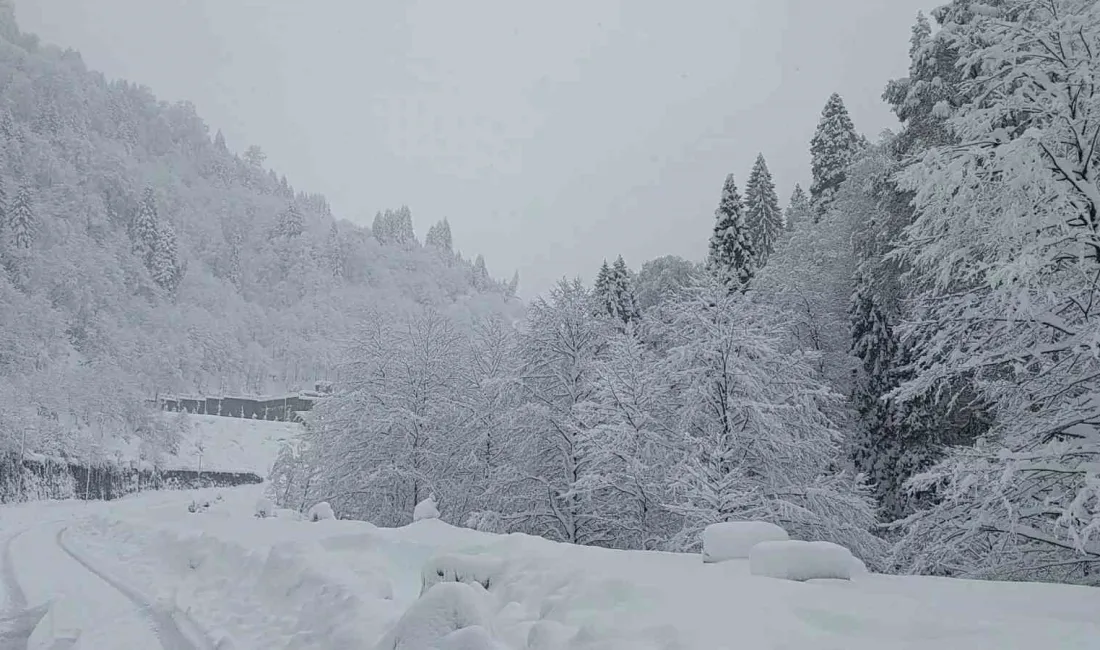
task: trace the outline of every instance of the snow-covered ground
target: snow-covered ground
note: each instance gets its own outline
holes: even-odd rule
[[[111,503],[52,503],[0,508],[0,589],[0,648],[23,647],[35,626],[31,646],[121,650],[157,648],[468,648],[716,650],[724,648],[888,649],[1096,649],[1100,633],[1100,589],[857,574],[849,581],[823,580],[796,582],[750,575],[747,559],[705,564],[698,555],[614,551],[557,544],[522,535],[497,536],[456,528],[430,518],[401,529],[381,529],[362,522],[334,521],[306,522],[290,517],[259,519],[252,515],[260,486],[227,490],[150,493]],[[211,504],[204,512],[190,514],[186,506],[194,499]],[[65,646],[64,636],[80,636],[77,646]]]
[[[198,469],[200,465],[203,470],[250,471],[266,477],[269,473],[283,442],[299,435],[300,425],[296,423],[189,414],[182,421],[186,423],[178,453],[166,456],[162,461],[163,466],[170,469]],[[121,441],[114,441],[108,454],[123,460],[137,460],[140,456],[136,442],[128,444]],[[179,414],[163,413],[157,416],[173,422],[179,421]]]

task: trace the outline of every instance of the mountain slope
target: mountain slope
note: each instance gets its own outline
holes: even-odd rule
[[[461,318],[518,310],[513,288],[489,278],[484,269],[441,245],[423,246],[413,237],[372,236],[371,230],[335,219],[322,196],[295,191],[286,179],[263,167],[263,152],[254,146],[242,155],[233,154],[218,133],[212,136],[191,105],[161,103],[148,90],[87,70],[78,53],[41,45],[35,36],[19,32],[7,3],[0,2],[0,303],[0,452],[27,445],[43,453],[85,454],[98,436],[121,434],[147,439],[163,435],[141,406],[142,400],[169,391],[255,393],[288,389],[337,374],[341,351],[365,313],[433,307]],[[411,214],[399,209],[380,215],[380,223],[399,223],[412,235]]]

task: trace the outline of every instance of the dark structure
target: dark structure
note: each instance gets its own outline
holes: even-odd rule
[[[154,401],[154,405],[159,409],[172,412],[186,411],[190,413],[252,419],[283,421],[300,421],[298,413],[312,410],[315,399],[312,395],[294,394],[283,397],[263,400],[239,397],[199,398],[161,397]]]

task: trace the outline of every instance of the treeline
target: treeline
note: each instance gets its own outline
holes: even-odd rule
[[[911,39],[909,76],[889,83],[883,95],[903,125],[873,143],[857,132],[838,95],[829,99],[810,147],[813,174],[809,195],[797,189],[781,219],[762,156],[741,193],[733,176],[724,183],[706,263],[661,257],[633,273],[619,260],[600,269],[593,289],[568,280],[534,303],[518,332],[498,320],[486,320],[474,334],[459,332],[440,315],[426,312],[401,322],[374,320],[356,336],[346,377],[337,396],[313,414],[306,440],[283,453],[276,476],[280,497],[292,506],[326,498],[344,514],[391,526],[409,521],[414,503],[432,493],[449,521],[492,530],[522,531],[573,542],[632,548],[690,548],[702,524],[747,517],[774,521],[801,537],[840,541],[877,566],[908,572],[1096,584],[1100,559],[1100,332],[1096,332],[1100,252],[1100,101],[1100,5],[1089,0],[954,0],[917,22]]]
[[[22,446],[45,455],[102,458],[100,438],[137,437],[158,445],[157,424],[143,404],[159,393],[271,394],[336,375],[339,351],[363,312],[381,305],[395,313],[428,304],[466,321],[483,314],[516,311],[515,283],[492,278],[482,258],[468,259],[452,246],[449,223],[441,219],[424,245],[417,239],[408,207],[381,212],[375,230],[337,219],[322,196],[301,191],[266,166],[262,149],[253,145],[236,154],[219,132],[211,133],[190,104],[159,102],[147,89],[87,70],[78,53],[40,44],[35,36],[18,30],[9,0],[0,1],[0,452]]]
[[[125,466],[117,464],[82,464],[62,459],[51,459],[43,457],[20,459],[17,454],[8,453],[0,456],[0,504],[52,499],[113,500],[139,491],[170,489],[192,489],[210,487],[230,487],[263,482],[262,477],[249,472],[202,471]]]

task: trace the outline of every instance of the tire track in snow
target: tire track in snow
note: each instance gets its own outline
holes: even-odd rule
[[[26,596],[15,574],[11,548],[14,541],[26,531],[24,530],[11,535],[5,540],[0,565],[0,582],[6,595],[5,612],[0,618],[0,647],[13,650],[26,650],[30,636],[48,610],[47,605],[28,610]]]
[[[15,575],[11,552],[12,542],[26,531],[19,531],[6,539],[4,544],[2,562],[0,562],[0,581],[8,598],[7,609],[19,612],[25,610],[27,605],[26,597]]]
[[[150,624],[164,650],[213,650],[214,646],[203,635],[200,627],[183,612],[161,608],[150,602],[142,595],[99,569],[71,548],[65,541],[64,536],[68,528],[63,526],[58,532],[55,539],[61,550],[87,570],[131,601],[140,613]],[[185,634],[181,628],[181,623],[191,634]]]

